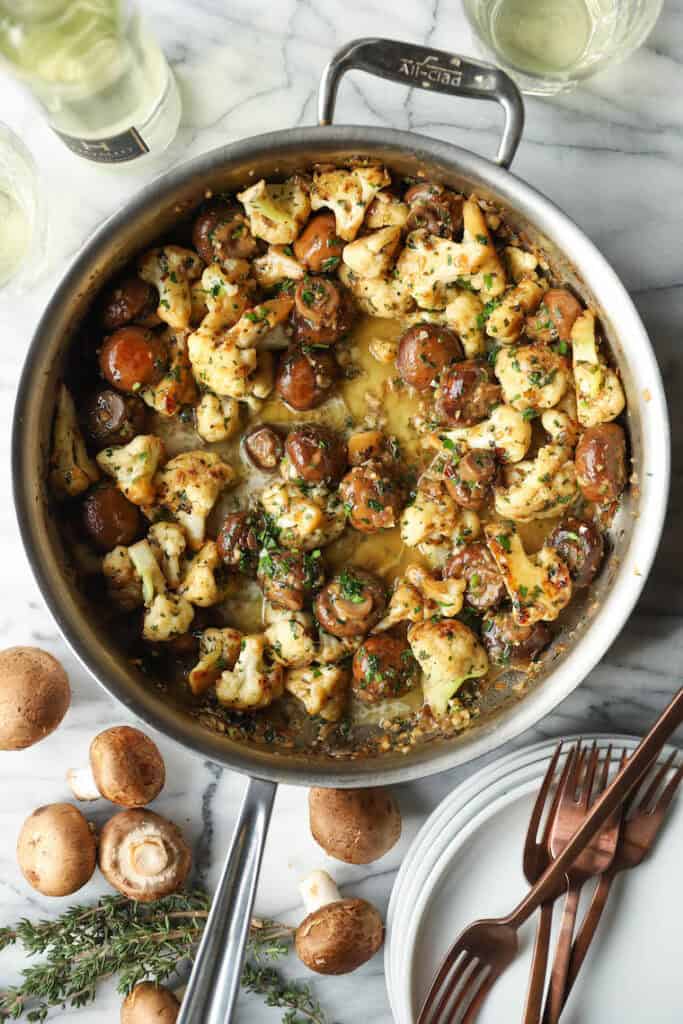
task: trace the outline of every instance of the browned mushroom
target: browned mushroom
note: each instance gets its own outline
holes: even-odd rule
[[[318,594],[315,600],[314,609],[317,620],[325,631],[340,638],[349,638],[361,636],[370,631],[382,616],[386,606],[386,591],[383,581],[372,573],[356,568],[345,569],[331,580]]]
[[[85,402],[82,416],[84,428],[89,441],[98,448],[126,444],[137,435],[145,432],[146,408],[141,399],[133,395],[126,395],[111,389],[103,389],[90,396]]]
[[[47,896],[64,896],[75,892],[88,882],[94,871],[96,863],[96,843],[95,836],[83,814],[73,805],[66,803],[53,803],[39,808],[30,815],[23,824],[17,843],[17,857],[22,874],[33,888]]]
[[[299,282],[295,292],[292,318],[295,339],[299,342],[310,345],[331,345],[348,332],[353,322],[355,309],[351,296],[339,282],[320,276],[309,275]]]
[[[35,647],[19,646],[6,649],[0,652],[0,750],[17,750],[26,748],[43,739],[57,728],[69,708],[71,695],[68,677],[61,664],[49,653]]]
[[[139,508],[128,500],[120,490],[112,483],[106,482],[97,485],[86,494],[82,506],[82,521],[84,530],[96,549],[104,553],[109,552],[119,545],[130,545],[141,536],[144,529],[142,516]]]
[[[225,564],[231,571],[240,572],[246,575],[255,575],[258,561],[258,554],[260,546],[258,523],[254,514],[244,511],[227,514],[224,519],[216,541],[219,554]]]
[[[438,387],[435,394],[435,410],[440,421],[446,425],[472,426],[487,418],[495,406],[501,402],[502,389],[494,381],[493,372],[489,364],[483,360],[472,359],[459,362],[445,368],[440,378]]]
[[[339,975],[354,971],[373,956],[382,945],[384,934],[383,922],[375,906],[362,899],[342,899],[332,878],[325,871],[314,871],[300,885],[305,907],[309,914],[296,930],[295,945],[297,954],[305,965],[317,973],[328,975]]]
[[[259,560],[257,576],[265,597],[273,604],[294,611],[301,610],[309,597],[324,584],[324,568],[320,552],[318,549],[311,552],[302,552],[291,550],[262,550]]]
[[[212,199],[205,204],[195,220],[193,227],[193,245],[206,264],[234,259],[248,259],[256,254],[258,246],[250,231],[248,222],[243,212],[238,208],[221,199]]]
[[[455,240],[462,230],[464,197],[441,186],[424,180],[412,186],[406,192],[404,198],[410,207],[410,212],[406,225],[406,231],[412,231],[422,229],[427,230],[430,234]]]
[[[340,262],[344,245],[344,241],[337,236],[335,215],[330,211],[323,211],[315,215],[310,219],[293,245],[294,254],[297,260],[313,273],[328,273],[334,271]]]
[[[426,390],[435,384],[442,370],[455,361],[463,359],[464,353],[458,336],[449,328],[429,323],[421,323],[411,327],[400,337],[396,362],[398,373],[403,381],[418,390]]]
[[[112,386],[124,392],[135,392],[141,388],[157,384],[166,371],[168,363],[168,351],[160,335],[140,326],[127,326],[118,329],[106,338],[99,355],[100,368],[103,376]]]
[[[286,455],[291,467],[291,476],[307,485],[325,484],[329,485],[337,483],[343,474],[347,464],[347,450],[343,438],[328,428],[317,425],[307,425],[293,429],[288,435],[285,444]]]
[[[402,826],[400,810],[390,790],[378,787],[359,789],[312,788],[309,792],[309,819],[311,832],[315,840],[329,856],[350,864],[366,864],[374,862],[386,854],[399,841]]]
[[[356,530],[366,533],[373,533],[396,526],[405,501],[405,489],[399,479],[387,469],[384,464],[376,460],[370,460],[362,465],[353,467],[340,482],[339,493],[348,515],[348,521]]]
[[[569,568],[574,588],[587,587],[594,579],[602,563],[604,555],[604,541],[602,533],[593,521],[569,516],[559,524],[548,539],[547,544],[555,549]]]
[[[174,1024],[179,1014],[180,1004],[173,992],[163,986],[152,982],[139,982],[131,991],[125,999],[121,1007],[120,1024]]]
[[[101,309],[101,322],[106,331],[112,331],[133,322],[143,323],[146,327],[158,322],[156,311],[159,299],[155,288],[135,275],[127,275],[107,289],[103,297]]]
[[[143,807],[154,799],[161,791],[165,782],[165,766],[162,756],[155,743],[142,731],[130,726],[116,726],[99,733],[93,740],[90,746],[88,768],[70,770],[67,774],[67,779],[75,797],[81,800],[95,800],[101,795],[112,802],[128,808]]]
[[[406,640],[387,631],[377,635],[366,638],[355,653],[352,665],[352,687],[355,697],[368,705],[400,697],[415,685],[419,676],[419,667]]]
[[[582,305],[569,290],[562,288],[554,288],[547,291],[537,312],[527,317],[526,322],[526,332],[532,339],[545,343],[550,343],[554,341],[566,342],[570,340],[571,328],[578,317],[583,311]]]
[[[277,468],[282,457],[284,449],[282,437],[273,427],[264,424],[256,427],[245,435],[243,442],[245,451],[249,459],[256,468],[266,471],[272,471]]]
[[[605,423],[586,429],[581,437],[575,453],[576,474],[580,489],[587,500],[600,504],[609,504],[618,498],[626,483],[626,446],[624,429],[616,423]]]
[[[444,469],[444,482],[451,497],[463,508],[475,511],[480,509],[489,495],[497,469],[494,454],[485,450],[470,450],[459,457],[448,461]]]
[[[283,355],[280,361],[275,382],[276,391],[287,405],[297,411],[306,411],[318,407],[327,397],[333,384],[339,375],[339,367],[333,353],[326,347],[304,345],[292,345]]]
[[[470,606],[478,611],[488,610],[501,603],[506,595],[505,584],[501,573],[488,547],[483,542],[475,541],[459,546],[443,568],[443,579],[454,578],[468,580],[464,598]]]
[[[120,892],[132,899],[147,902],[181,889],[191,867],[191,851],[179,830],[173,823],[150,810],[123,810],[108,821],[102,830],[99,846],[99,867],[108,882]]]
[[[499,611],[489,616],[483,621],[482,640],[491,661],[503,666],[520,669],[527,668],[550,643],[553,637],[552,631],[546,622],[540,621],[530,625],[519,625],[511,611]]]

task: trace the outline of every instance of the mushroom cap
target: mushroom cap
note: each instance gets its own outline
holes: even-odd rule
[[[400,810],[390,790],[378,787],[359,789],[340,789],[312,788],[309,793],[309,816],[311,833],[320,846],[332,857],[350,864],[367,864],[379,859],[393,847],[400,837],[402,824]]]
[[[99,851],[99,868],[111,885],[129,898],[141,901],[150,901],[178,890],[183,885],[191,866],[191,851],[176,825],[152,811],[135,809],[119,812],[105,824],[100,836]]]
[[[112,802],[128,808],[143,807],[157,796],[165,784],[165,767],[163,759],[155,743],[144,733],[136,728],[124,725],[110,728],[98,734],[90,744],[90,763],[95,782],[101,794]]]
[[[384,936],[383,922],[375,907],[364,899],[354,898],[339,900],[325,905],[307,916],[296,931],[295,946],[297,954],[304,964],[317,973],[329,975],[345,974],[355,970],[373,956],[382,944]]]
[[[21,750],[45,738],[59,725],[70,704],[71,692],[67,675],[59,661],[48,653],[38,648],[26,646],[17,646],[0,651],[0,750]]]
[[[63,896],[78,891],[91,877],[95,869],[97,846],[95,836],[83,814],[73,805],[66,803],[54,803],[36,809],[25,821],[20,832],[17,844],[17,857],[20,868],[27,882],[36,890],[47,896]]]
[[[150,982],[140,982],[132,989],[122,1004],[120,1018],[121,1024],[174,1024],[177,1018],[180,1007],[179,1001],[171,991],[163,986]]]

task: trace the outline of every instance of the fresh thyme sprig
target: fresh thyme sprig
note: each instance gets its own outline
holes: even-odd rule
[[[118,895],[101,897],[94,906],[73,906],[56,919],[33,922],[23,918],[15,927],[0,928],[0,950],[19,942],[28,955],[44,954],[45,960],[24,969],[22,984],[0,991],[0,1019],[25,1019],[32,1022],[44,1021],[51,1007],[61,1005],[82,1006],[95,998],[98,983],[116,975],[118,991],[125,994],[141,980],[165,981],[185,966],[196,950],[208,914],[209,898],[201,889],[172,895],[145,905]],[[307,987],[285,982],[274,968],[262,965],[264,960],[274,961],[288,954],[294,929],[275,921],[252,919],[248,952],[253,961],[246,964],[242,983],[246,990],[262,996],[267,1005],[284,1009],[283,1024],[325,1024],[327,1018]]]

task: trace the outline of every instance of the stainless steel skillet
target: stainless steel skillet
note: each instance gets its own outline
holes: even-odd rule
[[[394,783],[422,777],[461,764],[494,749],[537,722],[579,684],[618,633],[638,597],[655,553],[665,512],[669,474],[668,421],[659,373],[645,330],[622,284],[592,243],[556,206],[507,170],[520,139],[523,122],[521,99],[511,79],[493,67],[432,49],[371,38],[350,43],[333,58],[320,83],[320,127],[277,132],[248,139],[211,152],[180,166],[149,185],[97,232],[67,271],[37,328],[19,386],[13,435],[13,468],[15,500],[24,543],[43,596],[66,639],[87,669],[104,687],[148,723],[207,758],[251,776],[235,834],[181,1014],[181,1023],[214,1024],[228,1020],[234,1003],[251,908],[276,784],[281,781],[301,785],[356,786]],[[296,753],[286,756],[209,732],[154,688],[129,664],[91,612],[72,575],[45,493],[46,463],[56,387],[71,336],[96,292],[121,266],[199,202],[206,191],[229,191],[259,177],[283,175],[318,162],[335,162],[361,155],[378,159],[400,175],[420,174],[497,202],[510,222],[524,229],[530,242],[542,245],[556,272],[597,308],[623,378],[629,403],[628,425],[637,480],[615,524],[611,555],[588,606],[577,606],[562,642],[548,653],[536,683],[521,702],[513,694],[483,714],[479,723],[461,738],[381,758],[342,762]],[[357,126],[330,127],[339,80],[350,67],[413,86],[501,103],[506,119],[496,164],[457,147],[407,132]]]

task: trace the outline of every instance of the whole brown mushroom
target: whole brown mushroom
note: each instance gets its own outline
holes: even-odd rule
[[[177,1019],[181,1005],[173,992],[163,986],[150,982],[141,982],[136,985],[127,996],[122,1005],[120,1018],[121,1024],[173,1024]]]
[[[26,748],[43,739],[56,729],[62,720],[70,704],[71,694],[68,677],[61,664],[50,654],[38,648],[19,645],[0,652],[0,750],[17,750]]]
[[[309,792],[309,819],[311,832],[315,840],[331,857],[351,864],[368,864],[384,856],[396,843],[400,837],[402,824],[400,811],[396,802],[389,790],[378,787],[359,789],[340,789],[312,788]]]
[[[121,811],[108,821],[102,830],[99,846],[99,866],[104,876],[114,888],[131,899],[148,902],[177,891],[184,884],[191,866],[191,851],[176,825],[154,812],[138,809]]]
[[[295,937],[296,952],[303,963],[318,974],[339,975],[354,971],[373,956],[381,946],[384,938],[383,922],[376,908],[367,901],[359,898],[342,899],[332,878],[325,871],[313,871],[300,886],[305,906],[309,913],[297,929]]]
[[[102,796],[114,803],[127,808],[144,807],[159,794],[165,784],[165,765],[158,747],[144,732],[131,726],[116,726],[99,733],[92,741],[89,754],[90,768],[71,770],[67,773],[67,779],[76,798],[82,800],[92,800]]]
[[[24,822],[17,843],[17,859],[22,873],[29,884],[37,891],[47,896],[64,896],[74,893],[89,881],[93,874],[96,863],[96,841],[95,836],[83,814],[73,805],[66,803],[55,803],[38,808]]]

